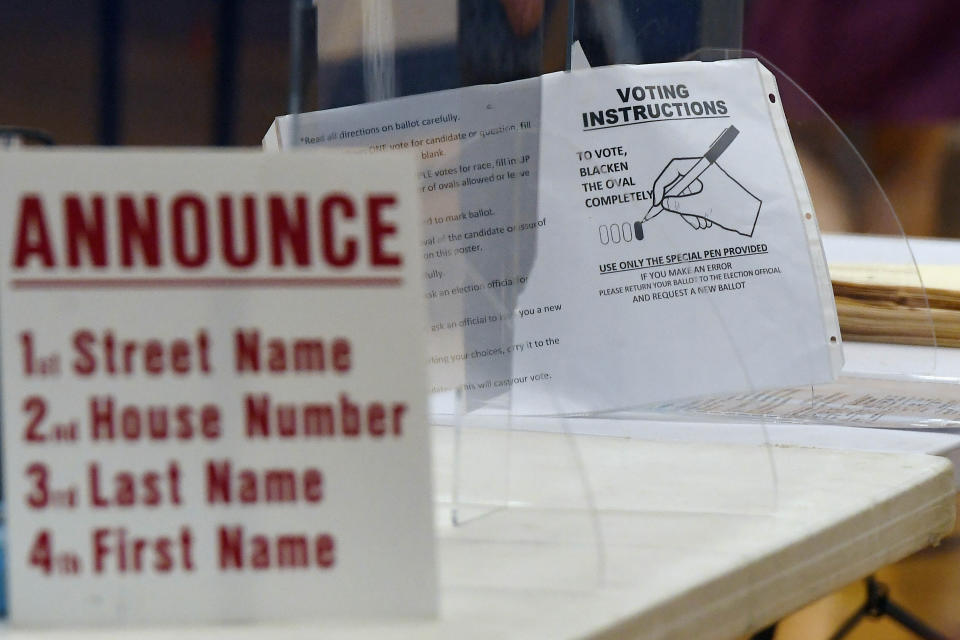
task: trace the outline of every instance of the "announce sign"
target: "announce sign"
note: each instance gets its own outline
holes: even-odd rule
[[[5,228],[0,237],[5,483],[9,548],[11,615],[15,624],[73,624],[261,620],[287,617],[432,614],[436,606],[424,367],[422,267],[414,164],[405,157],[197,152],[119,153],[68,151],[0,154],[0,202]]]

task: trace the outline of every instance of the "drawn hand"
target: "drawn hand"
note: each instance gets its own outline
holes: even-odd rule
[[[693,157],[691,158],[673,158],[664,168],[656,179],[653,186],[653,206],[661,206],[664,194],[671,187],[690,171],[700,158]],[[702,190],[702,184],[698,179],[684,192],[694,193]]]
[[[749,192],[717,164],[712,164],[680,194],[669,194],[670,187],[692,168],[700,158],[676,158],[671,160],[654,183],[653,194],[654,205],[681,216],[684,221],[695,229],[705,229],[715,225],[751,237],[762,202]]]
[[[688,173],[700,158],[674,158],[666,166],[657,178],[653,186],[653,205],[645,220],[655,218],[661,211],[664,194]],[[712,225],[709,220],[702,219],[692,215],[682,215],[683,220],[695,228],[705,228]],[[694,180],[680,195],[689,195],[701,192],[704,186],[700,180]]]

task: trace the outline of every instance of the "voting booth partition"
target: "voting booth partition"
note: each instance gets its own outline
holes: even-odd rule
[[[840,366],[840,345],[816,224],[795,158],[781,152],[785,131],[775,86],[753,60],[710,67],[697,64],[620,67],[481,86],[279,118],[263,140],[266,148],[295,154],[305,147],[339,147],[369,154],[411,152],[418,158],[426,304],[428,309],[427,352],[431,421],[440,427],[433,446],[450,448],[450,467],[434,469],[438,516],[482,537],[493,568],[513,563],[519,586],[587,589],[606,580],[606,558],[651,541],[606,537],[604,522],[648,518],[651,513],[708,513],[773,517],[777,510],[777,471],[762,419],[743,431],[756,446],[740,462],[741,482],[719,488],[703,479],[729,465],[721,448],[682,461],[592,448],[580,436],[628,437],[617,418],[653,401],[711,397],[718,393],[761,393],[772,386],[831,380]],[[701,489],[678,503],[669,483],[624,493],[609,488],[630,483],[638,464]],[[504,544],[519,537],[551,558],[551,572],[520,570],[536,559],[497,555],[499,535]],[[483,587],[487,575],[442,565],[441,583]],[[713,199],[699,215],[676,207],[697,204],[678,202],[707,191]],[[699,112],[692,123],[678,111],[649,119],[649,103]],[[596,109],[612,97],[644,109]],[[674,520],[660,535],[681,535]]]
[[[845,368],[840,383],[841,343],[818,226],[829,229],[831,221],[817,218],[818,192],[803,181],[809,146],[829,143],[840,149],[850,182],[885,205],[877,211],[903,239],[897,220],[875,179],[842,132],[800,88],[766,60],[756,67],[761,79],[737,114],[736,99],[654,66],[600,70],[589,77],[576,73],[416,95],[402,79],[411,64],[432,68],[447,56],[412,59],[404,54],[402,17],[363,8],[361,67],[339,64],[335,46],[318,35],[319,87],[339,86],[330,78],[362,77],[362,92],[341,91],[319,95],[322,107],[366,103],[311,113],[299,91],[291,115],[277,120],[263,141],[267,149],[290,151],[309,146],[345,147],[368,153],[407,152],[418,156],[423,221],[431,420],[441,427],[433,446],[450,447],[452,466],[433,470],[439,516],[487,539],[521,534],[534,547],[562,549],[551,573],[516,571],[523,584],[578,588],[603,579],[610,545],[631,545],[604,537],[604,519],[661,511],[773,515],[777,508],[777,474],[765,427],[768,421],[865,424],[863,393],[847,393],[864,378],[904,380],[933,370],[936,345],[930,321],[930,348],[906,367],[901,360],[880,371]],[[623,418],[655,421],[739,419],[758,446],[742,488],[723,496],[704,483],[701,500],[676,504],[669,492],[638,487],[629,501],[609,502],[605,485],[630,481],[629,462],[593,456],[576,435],[627,436],[617,425]],[[547,487],[524,456],[539,433],[545,435],[534,448],[555,470]],[[543,41],[514,55],[518,68],[543,68]],[[752,52],[701,49],[692,60],[757,59]],[[483,574],[458,575],[455,567],[442,571],[442,580],[482,587]],[[420,91],[460,86],[440,69],[422,75],[440,83]],[[722,452],[694,462],[701,469],[724,469]],[[915,265],[905,237],[897,254],[883,259]],[[755,116],[769,129],[769,147],[745,120]],[[690,69],[723,84],[724,64],[715,70]],[[684,483],[685,471],[674,464],[662,472]],[[691,126],[658,134],[676,118]],[[697,194],[715,198],[697,209]],[[895,416],[916,422],[924,416]]]
[[[869,396],[907,385],[921,396],[930,380],[943,378],[936,369],[938,344],[926,289],[898,219],[875,177],[845,134],[802,88],[770,61],[740,48],[743,12],[730,3],[704,2],[698,11],[665,10],[655,21],[643,7],[556,3],[544,13],[540,27],[518,30],[517,16],[477,2],[424,2],[431,20],[416,20],[417,11],[402,9],[392,0],[351,5],[321,4],[297,17],[293,50],[299,74],[292,77],[291,112],[325,109],[481,83],[501,82],[533,76],[558,64],[574,69],[618,63],[652,63],[679,59],[706,61],[754,58],[772,75],[790,130],[782,132],[798,149],[799,165],[811,178],[809,186],[813,204],[804,211],[826,233],[864,229],[893,238],[873,255],[858,256],[853,266],[847,256],[834,256],[826,245],[826,260],[835,270],[852,266],[859,282],[872,282],[874,264],[897,264],[900,283],[910,291],[910,332],[915,343],[929,346],[899,353],[896,358],[876,359],[847,358],[841,385],[795,388],[778,396],[691,403],[633,403],[631,416],[653,413],[666,418],[694,414],[704,418],[754,417],[758,414],[777,421],[827,422],[865,426],[946,426],[934,413],[915,410],[920,404],[907,400],[882,420],[871,410]],[[844,308],[846,340],[886,341],[904,331],[903,322],[888,326],[879,337],[850,333],[850,324],[867,325],[871,334],[879,324],[856,294]],[[586,195],[609,211],[610,190],[630,191],[616,169],[625,158],[611,157],[606,168],[612,175],[575,176],[583,189],[599,189]],[[676,94],[642,95],[643,87],[633,87],[633,95],[620,95],[615,106],[640,108],[653,101],[659,117],[692,117],[696,113],[672,113],[670,101],[677,100]],[[636,242],[644,227],[624,219],[595,229],[601,242]],[[724,169],[743,142],[743,136],[716,165],[747,194],[727,194],[748,201],[755,193],[747,177]],[[487,110],[517,107],[492,103],[485,98],[447,92],[458,102]],[[429,119],[413,114],[391,125],[412,134]],[[555,28],[564,22],[567,53],[557,58]],[[540,106],[539,92],[528,85],[527,114],[535,113]],[[449,189],[456,178],[447,168],[446,179],[424,188]],[[934,396],[958,399],[951,386],[939,386]],[[851,223],[849,210],[864,211],[867,222]],[[579,172],[605,169],[580,160]],[[611,129],[629,139],[623,121]],[[609,410],[602,402],[585,408],[589,411]],[[686,148],[681,153],[689,157],[705,151]],[[500,131],[503,119],[494,118],[492,130]],[[437,150],[419,149],[423,160]],[[454,110],[430,117],[454,118]],[[505,97],[519,89],[496,90]],[[301,143],[317,144],[316,138],[306,137]],[[821,246],[818,232],[809,242]],[[471,126],[437,121],[434,125]],[[476,209],[485,209],[482,196]],[[518,262],[530,261],[524,252]]]

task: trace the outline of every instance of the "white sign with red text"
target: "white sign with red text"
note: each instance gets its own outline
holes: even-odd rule
[[[436,611],[429,440],[425,419],[424,326],[419,203],[412,158],[329,153],[25,151],[0,154],[0,209],[5,227],[0,237],[4,465],[11,620],[21,625],[180,623],[315,617],[430,615]]]

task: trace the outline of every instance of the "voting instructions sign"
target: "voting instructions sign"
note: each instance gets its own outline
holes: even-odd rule
[[[469,408],[506,406],[515,414],[565,414],[623,409],[667,400],[825,382],[835,379],[842,363],[839,326],[815,216],[772,75],[754,59],[597,68],[496,85],[478,86],[277,119],[264,138],[264,147],[353,146],[372,154],[406,148],[419,155],[419,187],[423,196],[425,278],[429,312],[429,377],[435,397],[459,388]]]
[[[2,326],[3,460],[11,621],[14,625],[165,624],[305,618],[432,615],[436,608],[429,445],[425,416],[424,315],[418,203],[413,160],[396,154],[371,157],[327,152],[268,155],[256,152],[164,151],[146,153],[66,150],[0,153],[0,203],[5,227],[0,237],[0,322]]]

